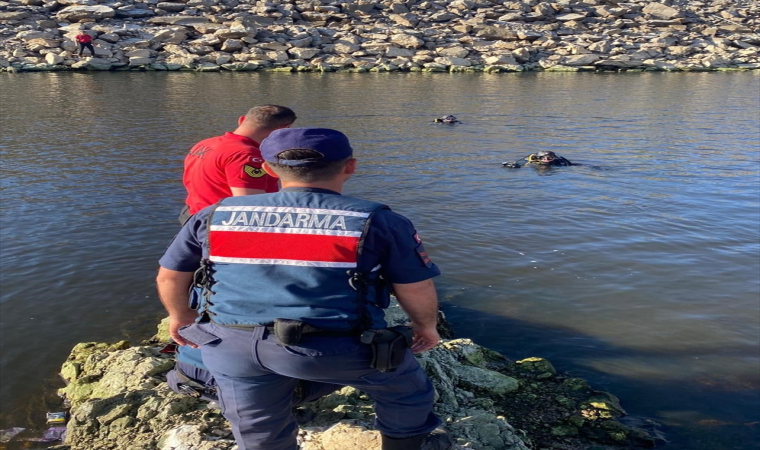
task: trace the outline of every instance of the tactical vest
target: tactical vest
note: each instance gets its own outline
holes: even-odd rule
[[[372,214],[388,206],[339,195],[305,191],[283,191],[279,193],[227,198],[218,203],[209,217],[207,241],[207,281],[202,310],[215,322],[227,326],[270,325],[276,318],[301,320],[314,327],[329,330],[384,327],[383,310],[389,304],[389,290],[379,274],[378,267],[361,267],[362,247]]]

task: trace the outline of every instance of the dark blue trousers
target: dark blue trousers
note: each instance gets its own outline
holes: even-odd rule
[[[369,367],[371,356],[371,348],[359,342],[357,337],[306,337],[296,346],[283,346],[263,327],[240,329],[225,327],[212,323],[199,323],[181,329],[180,335],[201,346],[203,361],[216,380],[223,414],[231,424],[235,438],[241,450],[297,450],[297,425],[291,411],[293,391],[299,379],[318,382],[352,386],[366,393],[375,401],[376,427],[381,433],[392,437],[403,438],[431,432],[441,421],[432,413],[434,391],[431,383],[409,350],[402,365],[395,371],[383,373]]]

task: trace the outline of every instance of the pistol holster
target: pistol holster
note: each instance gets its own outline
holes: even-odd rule
[[[381,372],[386,372],[393,371],[403,362],[407,349],[411,347],[413,334],[411,328],[406,326],[394,326],[396,327],[374,330],[367,330],[362,333],[360,340],[362,343],[370,345],[372,349],[372,356],[371,367]]]

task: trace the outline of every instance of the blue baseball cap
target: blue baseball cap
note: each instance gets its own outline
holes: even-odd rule
[[[346,135],[336,130],[324,128],[282,128],[274,131],[260,143],[261,154],[265,160],[273,163],[292,166],[305,166],[315,163],[322,162],[339,161],[353,156],[353,150]],[[286,150],[303,149],[312,150],[321,154],[321,157],[296,160],[279,159],[279,155]]]

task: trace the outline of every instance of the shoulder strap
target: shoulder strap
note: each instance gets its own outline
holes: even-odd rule
[[[367,303],[369,302],[367,290],[367,286],[371,283],[375,284],[377,288],[380,283],[376,281],[370,281],[366,274],[358,270],[358,264],[356,269],[348,271],[350,285],[357,293],[357,315],[359,318],[358,328],[362,331],[371,328],[371,317],[368,311]],[[361,259],[366,238],[373,218],[378,211],[386,209],[391,210],[388,206],[383,204],[379,204],[371,212],[364,225],[357,249],[357,264]]]

